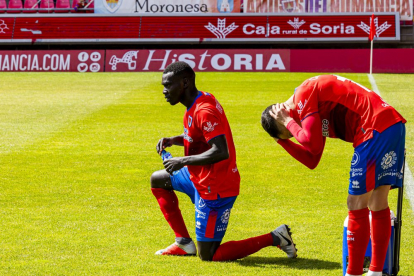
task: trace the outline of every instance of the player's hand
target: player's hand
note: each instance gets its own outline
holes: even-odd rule
[[[269,111],[270,115],[278,122],[283,125],[286,126],[291,119],[292,121],[292,118],[290,116],[290,109],[286,104],[282,103],[278,103],[272,106],[272,110]]]
[[[177,171],[184,167],[183,160],[183,159],[179,157],[174,157],[176,158],[171,158],[164,161],[163,163],[164,167],[169,174],[172,175],[173,172],[176,171]]]
[[[160,156],[162,151],[162,150],[166,148],[167,147],[171,147],[173,145],[173,141],[172,140],[174,139],[168,138],[161,138],[158,143],[156,147],[157,152]]]

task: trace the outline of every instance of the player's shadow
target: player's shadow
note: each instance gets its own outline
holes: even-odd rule
[[[338,262],[324,261],[324,260],[305,258],[289,259],[285,257],[248,257],[241,260],[235,262],[242,266],[259,267],[267,267],[272,266],[285,267],[308,270],[310,269],[317,270],[334,270],[342,268],[342,264]]]

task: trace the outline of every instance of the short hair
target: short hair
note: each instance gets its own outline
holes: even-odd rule
[[[271,137],[278,138],[281,133],[280,129],[278,128],[276,120],[271,116],[269,112],[272,108],[273,105],[270,105],[264,110],[261,116],[261,123],[263,128]]]
[[[174,75],[177,76],[183,75],[192,79],[195,79],[195,73],[189,64],[185,62],[181,61],[177,61],[177,62],[172,63],[166,67],[163,73],[164,74],[168,73],[173,72]]]

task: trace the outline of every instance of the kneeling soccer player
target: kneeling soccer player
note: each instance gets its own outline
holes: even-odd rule
[[[195,205],[197,247],[199,256],[202,260],[213,261],[223,261],[239,259],[254,253],[267,246],[277,246],[287,253],[288,257],[296,258],[296,249],[291,236],[290,230],[287,225],[281,225],[270,233],[240,241],[232,241],[221,244],[228,225],[232,207],[239,193],[240,177],[236,163],[236,154],[230,127],[222,107],[212,94],[198,91],[195,85],[195,73],[187,63],[177,62],[169,65],[165,70],[162,77],[163,93],[167,101],[172,105],[179,103],[183,104],[187,109],[184,116],[184,134],[179,136],[159,139],[156,149],[160,155],[164,148],[174,145],[184,146],[185,157],[176,157],[164,161],[165,170],[154,172],[151,177],[152,192],[156,198],[165,217],[175,234],[175,242],[167,248],[157,251],[157,255],[196,255],[196,247],[188,232],[180,210],[177,197],[174,191],[179,191],[187,194]]]
[[[347,142],[352,142],[355,149],[351,165],[349,184],[348,206],[349,214],[347,238],[349,257],[349,262],[346,275],[361,275],[363,271],[364,256],[369,242],[371,231],[372,245],[372,258],[368,274],[372,276],[381,276],[391,233],[390,211],[388,205],[388,194],[391,187],[402,187],[402,168],[404,160],[405,132],[405,120],[395,109],[385,102],[374,92],[363,86],[343,77],[331,75],[322,75],[305,80],[295,91],[293,96],[285,103],[269,106],[262,114],[262,126],[290,155],[311,169],[315,168],[319,163],[325,144],[326,137],[339,138]],[[301,145],[288,140],[294,136]],[[370,208],[372,216],[372,221],[370,226],[369,213]]]

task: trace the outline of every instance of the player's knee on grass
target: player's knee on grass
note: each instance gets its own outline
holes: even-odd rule
[[[216,251],[220,245],[220,242],[202,242],[198,241],[197,243],[198,253],[199,258],[203,261],[212,261],[213,259],[213,257]]]
[[[170,176],[165,170],[161,170],[153,173],[150,178],[151,188],[161,188],[171,190],[172,188],[172,186]]]

